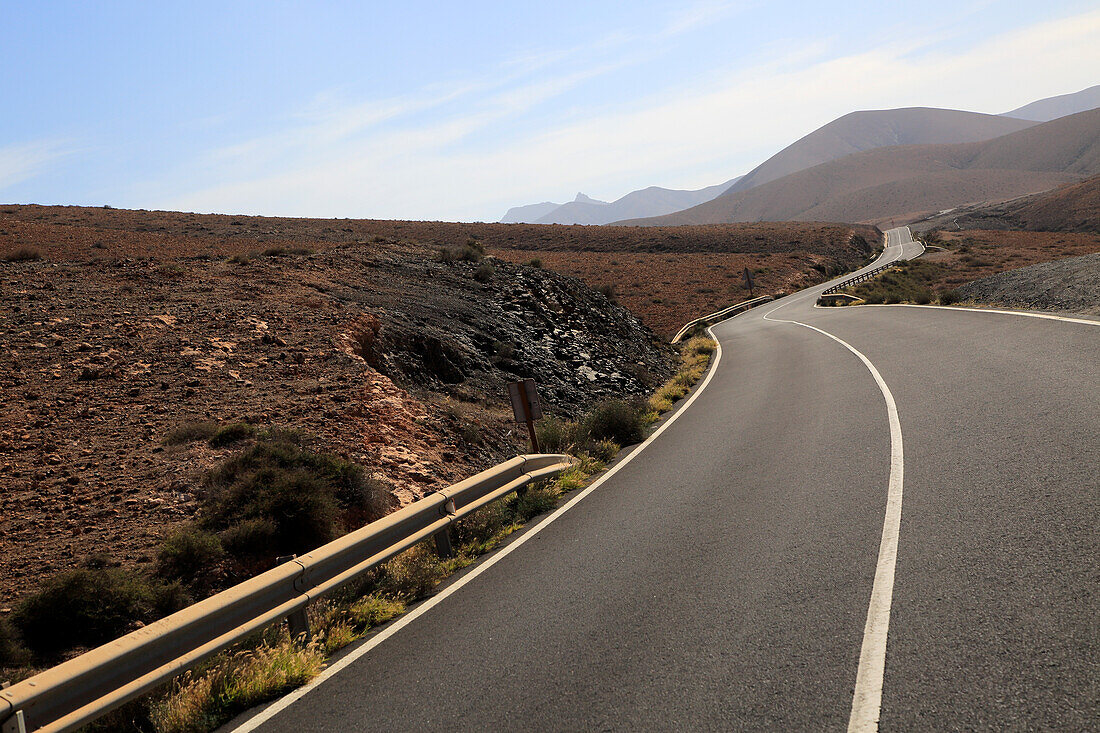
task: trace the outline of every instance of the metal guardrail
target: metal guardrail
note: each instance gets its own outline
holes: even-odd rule
[[[109,643],[0,691],[0,733],[22,733],[26,731],[68,731],[78,728],[184,672],[250,634],[305,609],[310,602],[346,584],[418,542],[447,531],[453,522],[497,499],[536,480],[552,477],[574,465],[576,460],[567,455],[543,454],[517,457],[428,496],[317,549]]]
[[[843,289],[859,283],[864,282],[893,267],[898,266],[896,261],[878,267],[866,272],[846,279],[837,284],[822,291],[821,295],[826,295],[838,293]]]
[[[710,325],[711,322],[725,317],[739,310],[751,308],[758,304],[772,300],[773,296],[761,296],[735,304],[721,310],[693,320],[680,329],[672,339],[671,343],[675,344],[680,342],[682,338],[694,328],[699,325]]]

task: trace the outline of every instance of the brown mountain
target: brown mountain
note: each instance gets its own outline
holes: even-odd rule
[[[903,108],[888,110],[857,111],[840,117],[791,144],[751,171],[730,188],[731,192],[747,190],[798,171],[853,154],[873,149],[903,145],[944,144],[984,141],[1024,129],[1037,123],[1032,121],[963,111],[932,108]]]
[[[1100,85],[1096,85],[1074,93],[1061,95],[1036,101],[1024,106],[1002,114],[1002,116],[1043,122],[1048,121],[1064,116],[1100,107]]]
[[[865,222],[884,222],[894,218],[910,218],[974,202],[999,201],[1047,190],[1100,172],[1100,110],[1092,110],[1038,125],[987,141],[947,145],[911,145],[881,148],[852,155],[804,170],[744,191],[730,191],[709,202],[674,214],[621,223],[643,225],[668,225],[758,221],[811,220]]]

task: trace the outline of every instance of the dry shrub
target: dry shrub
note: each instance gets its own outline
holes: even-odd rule
[[[168,695],[153,705],[150,717],[158,733],[194,733],[211,730],[254,705],[273,699],[311,680],[319,674],[324,665],[324,652],[317,643],[301,647],[284,634],[273,644],[263,644],[256,648],[224,656],[212,667],[197,675],[189,672],[179,678]]]

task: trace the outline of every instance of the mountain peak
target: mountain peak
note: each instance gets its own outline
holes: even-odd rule
[[[578,192],[574,201],[580,203],[586,203],[598,205],[607,205],[608,202],[606,202],[594,199],[580,192]]]

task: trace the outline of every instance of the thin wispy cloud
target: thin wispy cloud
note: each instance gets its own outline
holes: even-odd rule
[[[446,115],[333,143],[256,178],[242,176],[172,198],[172,206],[203,210],[405,218],[494,219],[509,205],[561,196],[583,185],[591,193],[612,198],[637,187],[652,184],[695,187],[716,183],[746,171],[783,145],[850,110],[853,96],[876,106],[953,106],[998,113],[994,100],[1004,99],[1021,78],[1065,78],[1069,87],[1091,83],[1079,64],[1095,56],[1094,39],[1100,36],[1100,12],[1091,12],[1002,34],[963,50],[939,50],[913,55],[938,39],[892,41],[854,54],[829,54],[828,40],[807,44],[764,59],[751,67],[715,71],[680,90],[659,89],[626,107],[589,110],[509,140],[460,144],[506,120],[568,95],[577,85],[615,70],[619,65],[526,78],[521,84],[460,95],[461,109],[424,102],[426,109],[447,111]],[[367,103],[332,113],[335,120],[371,106]],[[960,75],[976,81],[963,87],[944,84]],[[308,126],[292,135],[317,140]],[[1016,58],[1022,48],[1029,51],[1026,65]],[[692,26],[681,19],[675,27],[687,29]]]
[[[41,140],[0,147],[0,191],[40,174],[50,166],[71,152],[68,141],[58,140]]]

